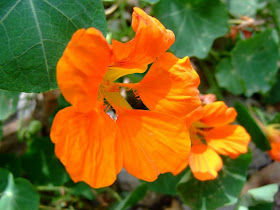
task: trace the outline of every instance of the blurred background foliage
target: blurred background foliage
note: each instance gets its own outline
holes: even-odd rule
[[[280,209],[280,196],[277,183],[280,184],[280,163],[271,160],[266,152],[270,147],[265,128],[269,124],[280,123],[280,76],[279,71],[280,39],[280,0],[123,0],[88,0],[74,1],[52,0],[44,1],[22,0],[1,0],[0,5],[0,168],[0,209],[26,210],[39,209],[214,209]],[[73,183],[60,162],[54,155],[54,146],[48,137],[52,121],[57,111],[69,105],[60,94],[57,88],[55,73],[56,64],[72,35],[79,28],[97,27],[109,40],[115,39],[125,42],[131,40],[135,36],[131,26],[131,16],[134,6],[142,8],[149,14],[156,17],[169,29],[175,33],[176,40],[170,51],[179,57],[190,56],[194,67],[201,77],[200,91],[204,94],[213,92],[219,100],[224,100],[230,106],[234,106],[239,114],[237,121],[246,128],[253,138],[249,152],[235,159],[223,158],[224,166],[216,180],[203,182],[196,180],[188,169],[177,176],[168,173],[161,175],[154,183],[140,181],[123,171],[119,175],[117,181],[110,187],[99,189],[93,189],[83,182]],[[143,74],[132,74],[120,81],[127,80],[138,83],[142,78]],[[144,106],[138,101],[133,101],[128,91],[127,96],[129,101],[139,107]]]

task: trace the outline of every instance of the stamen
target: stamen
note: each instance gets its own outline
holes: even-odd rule
[[[140,96],[137,90],[136,89],[132,89],[134,95],[137,100],[141,100]]]
[[[108,112],[111,107],[110,105],[107,105],[104,110],[105,113]]]
[[[135,88],[137,84],[138,83],[115,83],[115,85],[117,85],[119,87],[126,88],[124,89],[130,90],[135,89]]]

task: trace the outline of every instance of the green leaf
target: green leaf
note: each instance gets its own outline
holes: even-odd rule
[[[269,8],[272,13],[273,18],[277,29],[278,31],[279,36],[280,34],[280,0],[269,0]]]
[[[57,88],[55,68],[56,70],[56,65],[73,33],[80,28],[87,28],[92,26],[97,28],[105,34],[106,30],[106,23],[104,9],[101,0],[71,0],[67,1],[61,0],[44,0],[40,1],[30,0],[1,0],[0,7],[0,88],[8,90],[12,90],[26,92],[42,92]]]
[[[251,161],[251,152],[241,155],[237,159],[223,158],[224,165],[218,176],[215,180],[207,181],[200,181],[195,178],[192,174],[190,170],[186,173],[178,184],[177,187],[178,192],[184,203],[191,207],[194,210],[198,209],[201,210],[211,209],[215,209],[222,206],[232,204],[236,202],[244,184],[246,181],[246,176],[248,167]]]
[[[154,15],[164,24],[166,28],[171,29],[174,33],[176,37],[176,42],[172,45],[171,50],[174,51],[175,55],[179,57],[190,56],[196,56],[200,58],[205,58],[212,45],[213,41],[218,37],[223,36],[228,30],[228,17],[225,5],[218,0],[172,0],[174,1],[166,0],[161,0],[154,8]]]
[[[250,135],[252,140],[258,148],[264,151],[270,150],[271,149],[269,141],[266,136],[265,134],[252,115],[245,105],[239,102],[237,102],[234,106],[238,114],[237,119],[240,125],[244,126]]]
[[[271,90],[266,94],[265,101],[270,104],[272,104],[279,103],[280,101],[280,75],[278,75],[276,83],[272,86]]]
[[[142,0],[140,1],[151,3],[149,4],[154,4],[159,2],[161,0]]]
[[[280,124],[280,112],[279,112],[277,113],[273,116],[273,118],[267,123],[270,124]]]
[[[236,207],[236,209],[240,210],[250,209],[247,207],[253,207],[257,208],[257,206],[265,204],[272,204],[274,201],[274,195],[277,193],[278,189],[278,185],[276,184],[272,184],[268,185],[253,189],[250,190],[245,194],[241,197]],[[268,208],[265,209],[268,210]]]
[[[2,121],[0,121],[0,142],[3,136],[3,130],[2,125]]]
[[[237,95],[240,94],[244,93],[245,89],[244,85],[242,81],[239,77],[237,73],[235,68],[232,65],[230,58],[226,58],[222,60],[221,60],[219,64],[217,65],[215,75],[219,86],[224,88],[230,92]]]
[[[0,190],[1,194],[0,203],[0,209],[11,210],[37,210],[39,206],[39,194],[38,194],[30,183],[30,182],[22,178],[18,178],[14,179],[12,174],[6,170],[4,169],[0,169]]]
[[[37,138],[32,142],[27,151],[24,155],[22,159],[22,165],[28,179],[32,181],[32,183],[40,185],[50,185],[61,186],[69,180],[69,177],[63,166],[54,154],[54,146],[51,141],[47,136],[43,138]]]
[[[146,182],[149,190],[160,193],[164,194],[173,195],[177,195],[176,186],[184,174],[185,173],[180,173],[179,175],[175,176],[170,173],[165,173],[167,174],[160,174],[158,178],[158,179],[153,182]]]
[[[226,2],[230,13],[234,16],[236,17],[245,16],[249,16],[254,17],[256,14],[257,10],[263,8],[266,4],[266,2],[258,0],[245,0],[247,1],[241,0],[227,0]]]
[[[15,177],[20,177],[22,174],[22,170],[21,166],[20,157],[13,153],[0,153],[0,168],[4,168],[9,170],[14,176]]]
[[[143,183],[139,186],[127,196],[124,200],[119,203],[117,207],[113,208],[116,210],[119,210],[130,209],[128,208],[136,204],[145,196],[148,189],[148,188],[146,184],[147,183]]]
[[[17,105],[19,98],[20,93],[18,92],[14,92],[3,90],[0,89],[0,120],[4,120],[7,119],[10,115],[14,114],[17,110]],[[1,72],[0,74],[1,76]]]
[[[278,69],[277,62],[279,57],[278,50],[278,41],[277,34],[275,30],[267,30],[249,39],[238,42],[232,52],[232,60],[233,66],[236,70],[240,78],[244,81],[246,88],[245,94],[249,97],[258,92],[264,93],[268,92],[271,88],[271,84],[275,78]]]
[[[79,183],[75,183],[71,188],[71,193],[75,195],[76,196],[82,196],[90,200],[93,200],[95,197],[93,193],[92,188],[90,186],[83,182],[77,182]]]

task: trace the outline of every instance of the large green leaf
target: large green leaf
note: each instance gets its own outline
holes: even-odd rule
[[[269,150],[271,149],[269,141],[263,131],[258,124],[246,106],[239,102],[238,101],[235,105],[235,108],[238,113],[237,120],[242,126],[244,126],[250,135],[252,140],[258,148],[264,151]]]
[[[0,169],[0,191],[1,195],[0,202],[0,209],[11,210],[37,210],[39,206],[39,194],[38,194],[30,183],[30,182],[22,178],[18,178],[14,179],[12,174],[10,173],[5,169]]]
[[[265,93],[270,90],[271,86],[271,82],[274,80],[278,69],[277,62],[279,57],[278,50],[278,39],[277,34],[275,30],[267,30],[247,40],[242,41],[238,42],[232,52],[232,60],[233,66],[236,70],[240,78],[244,81],[246,88],[245,94],[249,97],[254,93],[258,92]]]
[[[230,92],[234,94],[242,94],[245,90],[244,91],[245,88],[243,82],[239,77],[237,73],[235,68],[232,65],[231,60],[230,58],[226,58],[222,60],[221,60],[219,64],[217,65],[215,75],[218,83],[220,87],[222,87],[226,89]]]
[[[143,183],[139,186],[133,191],[122,201],[113,209],[118,210],[123,210],[128,209],[132,206],[136,204],[145,196],[148,189],[148,188],[146,184],[147,183]]]
[[[55,69],[57,61],[61,56],[68,42],[75,31],[81,28],[95,27],[99,29],[105,34],[106,30],[106,24],[104,10],[101,0],[70,0],[66,1],[62,0],[1,0],[0,7],[0,88],[8,90],[12,90],[26,92],[42,92],[57,88]]]
[[[212,45],[213,42],[217,37],[222,36],[227,32],[228,28],[227,24],[228,18],[226,8],[226,6],[218,0],[172,0],[174,1],[166,0],[162,0],[157,4],[155,5],[154,10],[155,15],[165,26],[173,31],[177,39],[171,49],[178,57],[191,56],[196,56],[200,58],[205,58]]]
[[[194,210],[198,209],[201,210],[215,209],[228,204],[232,204],[236,202],[243,186],[246,181],[246,176],[248,167],[251,160],[251,152],[240,156],[236,159],[224,158],[224,165],[218,176],[215,180],[207,181],[200,181],[195,178],[192,174],[190,170],[186,173],[178,184],[177,189],[184,203],[191,207]]]
[[[264,186],[257,188],[255,188],[250,190],[240,198],[238,203],[236,207],[236,210],[248,210],[250,206],[251,207],[256,207],[260,205],[267,204],[272,204],[274,201],[274,196],[278,191],[278,185],[276,184],[271,184],[269,185]],[[266,210],[269,210],[267,207]]]
[[[3,90],[0,89],[0,120],[4,120],[8,118],[11,114],[15,113],[17,109],[17,105],[19,98],[19,92],[14,92]]]

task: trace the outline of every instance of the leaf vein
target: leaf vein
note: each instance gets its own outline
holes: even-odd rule
[[[47,58],[44,44],[43,40],[42,33],[39,23],[38,19],[34,6],[33,0],[29,0],[29,1],[31,8],[34,18],[37,30],[38,30],[39,37],[41,42],[42,50],[42,51],[44,58],[46,69],[48,76],[49,87],[50,86],[51,86],[50,78],[50,74]]]
[[[22,0],[18,0],[11,8],[1,20],[0,23],[4,23],[3,22],[10,14],[14,9],[21,1]]]
[[[67,19],[69,20],[74,27],[78,30],[79,29],[77,25],[73,22],[71,18],[70,18],[62,11],[46,0],[43,0],[43,1],[53,8],[60,13]]]

